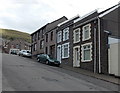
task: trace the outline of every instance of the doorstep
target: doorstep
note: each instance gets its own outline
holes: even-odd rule
[[[62,68],[76,72],[81,74],[93,77],[99,79],[109,82],[119,85],[120,85],[120,78],[118,78],[114,76],[107,75],[103,74],[94,73],[90,71],[79,68],[75,68],[68,66],[61,66],[61,68]]]

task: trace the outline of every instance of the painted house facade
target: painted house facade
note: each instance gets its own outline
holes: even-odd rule
[[[79,18],[79,15],[78,15],[74,17],[68,20],[67,20],[62,23],[58,24],[57,35],[57,43],[56,41],[57,45],[57,49],[56,47],[57,55],[56,53],[57,57],[57,61],[58,59],[61,63],[61,65],[68,66],[68,65],[72,66],[71,62],[72,64],[72,59],[71,54],[72,56],[72,49],[70,48],[72,48],[71,44],[72,42],[72,38],[69,36],[72,34],[71,31],[73,28],[73,24],[74,20]]]
[[[109,74],[109,56],[108,52],[109,46],[109,37],[120,38],[118,35],[119,30],[118,29],[118,25],[120,25],[118,21],[119,7],[119,5],[116,5],[104,11],[100,12],[99,12],[96,10],[91,12],[86,15],[75,20],[74,19],[74,23],[71,25],[72,24],[68,22],[68,24],[64,22],[64,25],[60,25],[58,28],[57,35],[57,59],[62,62],[62,66],[67,66],[76,67],[84,69],[91,71],[95,73],[100,73]]]
[[[59,19],[54,21],[47,26],[45,36],[45,45],[44,46],[45,54],[48,54],[55,58],[56,58],[56,33],[57,29],[58,25],[57,27],[58,24],[63,22],[67,20],[67,18],[65,17],[63,17]]]
[[[72,54],[73,62],[73,67],[80,67],[80,68],[88,70],[94,72],[98,72],[99,66],[99,56],[97,56],[99,53],[99,39],[98,22],[97,16],[98,16],[97,10],[96,10],[94,11],[93,11],[86,15],[74,21],[74,25],[72,33],[73,40],[72,45],[73,43],[73,56]]]
[[[54,57],[56,57],[56,35],[57,25],[62,22],[68,19],[64,16],[52,22],[47,24],[39,29],[33,33],[31,34],[32,40],[32,54],[35,58],[37,56],[35,55],[42,54],[48,54]]]
[[[102,73],[106,74],[115,73],[112,67],[114,67],[110,64],[114,64],[114,62],[110,60],[112,58],[109,52],[110,46],[109,42],[112,40],[109,38],[120,39],[120,35],[118,34],[120,25],[120,19],[119,21],[120,11],[119,4],[118,4],[114,6],[101,12],[100,12],[97,10],[95,10],[81,17],[77,16],[72,18],[72,19],[67,20],[67,18],[64,18],[60,21],[53,21],[52,23],[48,23],[48,24],[44,26],[44,30],[45,29],[42,34],[41,33],[41,32],[38,33],[39,30],[35,32],[31,35],[33,39],[32,44],[32,54],[35,55],[42,53],[49,54],[54,57],[61,62],[61,66],[68,66],[80,69],[79,68],[91,71],[95,73]],[[43,35],[42,39],[39,41],[36,40],[37,36],[40,37],[42,37],[40,35]],[[41,45],[42,49],[41,51],[40,47]],[[119,64],[118,61],[116,64],[120,65]]]
[[[109,56],[108,51],[109,47],[108,38],[110,37],[119,38],[118,34],[119,30],[118,29],[119,25],[118,18],[119,5],[116,5],[102,12],[98,13],[98,11],[97,10],[92,12],[88,14],[82,18],[77,19],[79,20],[74,21],[73,40],[73,66],[82,68],[88,70],[92,71],[95,73],[103,73],[108,74],[109,72]],[[77,37],[76,33],[79,33],[80,35],[79,39],[75,38]],[[80,55],[78,59],[77,55]],[[79,51],[81,52],[76,52]],[[79,59],[81,60],[76,60]],[[78,53],[80,54],[77,54]]]
[[[119,69],[120,65],[120,64],[119,60],[120,62],[119,53],[118,51],[120,50],[120,27],[119,29],[120,25],[120,2],[119,4],[112,7],[108,11],[103,13],[104,14],[102,14],[98,16],[102,19],[102,23],[103,25],[102,30],[103,30],[108,33],[109,33],[107,44],[108,44],[108,60],[107,58],[108,64],[108,73],[110,74],[114,74],[112,75],[119,76],[120,78],[120,67]]]
[[[32,39],[31,43],[32,41],[31,47],[32,55],[35,56],[38,54],[43,54],[44,52],[44,35],[46,30],[46,26],[48,25],[46,25],[42,27],[33,33],[31,35],[31,41]]]

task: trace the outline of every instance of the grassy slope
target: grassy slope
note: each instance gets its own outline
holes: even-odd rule
[[[19,39],[24,40],[28,42],[32,41],[30,39],[30,34],[27,33],[14,30],[4,29],[0,29],[0,36],[1,34],[3,39],[4,38],[8,40],[12,40]]]

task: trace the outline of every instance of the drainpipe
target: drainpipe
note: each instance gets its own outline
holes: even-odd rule
[[[96,26],[94,28],[94,73],[96,73]],[[96,22],[94,23],[96,24]]]
[[[98,31],[99,37],[98,35],[99,39],[99,73],[101,73],[101,42],[100,44],[101,40],[101,27],[100,18],[98,16]]]

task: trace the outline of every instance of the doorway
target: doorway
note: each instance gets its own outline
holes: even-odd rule
[[[75,46],[73,49],[73,67],[80,67],[80,46]]]
[[[57,48],[57,60],[61,62],[61,45],[58,45]]]

